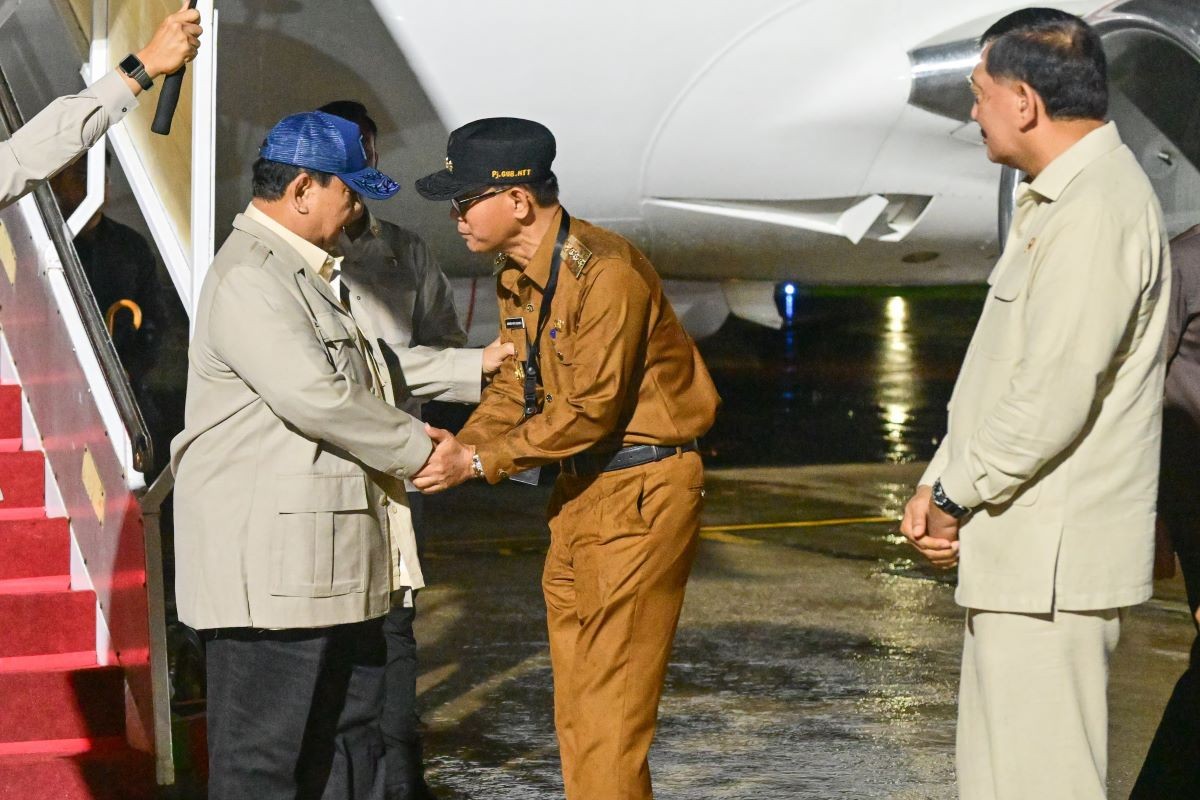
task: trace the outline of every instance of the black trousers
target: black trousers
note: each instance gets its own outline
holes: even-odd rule
[[[425,781],[419,717],[416,708],[417,649],[413,626],[416,614],[416,592],[413,592],[413,607],[395,605],[385,618],[382,629],[386,647],[386,689],[381,725],[386,751],[386,800],[428,800],[432,795]],[[423,549],[423,496],[418,493],[409,493],[408,497],[419,550]]]
[[[1194,800],[1200,796],[1200,637],[1193,641],[1188,669],[1176,684],[1131,795],[1131,800]],[[1193,616],[1200,605],[1200,481],[1197,477],[1196,453],[1200,452],[1200,434],[1195,425],[1177,410],[1167,409],[1164,414],[1162,475],[1160,481],[1159,510],[1180,561]]]
[[[383,795],[383,745],[379,720],[384,691],[385,652],[381,619],[326,628],[271,631],[241,628],[207,631],[206,662],[208,685],[209,800],[375,800]]]

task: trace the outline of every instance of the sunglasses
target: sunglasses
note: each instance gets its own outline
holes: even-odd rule
[[[488,191],[474,196],[462,198],[455,198],[450,201],[455,215],[460,219],[466,214],[470,207],[479,202],[493,196],[505,193],[506,189]]]

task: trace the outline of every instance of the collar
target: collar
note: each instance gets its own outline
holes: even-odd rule
[[[335,258],[319,247],[305,240],[260,210],[251,201],[243,214],[279,237],[299,255],[306,265],[328,282],[331,278],[334,270],[340,268],[341,258]]]
[[[382,228],[378,219],[368,210],[366,211],[368,222],[367,226],[359,237],[352,240],[344,228],[340,234],[336,250],[337,254],[336,259],[339,263],[342,257],[353,256],[363,257],[361,250],[372,242],[379,240],[382,234]]]
[[[1123,144],[1115,123],[1110,121],[1103,126],[1089,133],[1057,157],[1028,185],[1028,189],[1050,202],[1057,201],[1070,183],[1083,171],[1098,159],[1115,150]]]
[[[556,212],[546,233],[530,261],[523,270],[525,277],[536,285],[540,290],[544,289],[549,278],[550,266],[561,220],[562,208],[560,207]]]

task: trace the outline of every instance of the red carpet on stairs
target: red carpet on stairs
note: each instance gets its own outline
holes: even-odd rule
[[[96,654],[96,597],[91,591],[70,591],[71,547],[67,519],[47,518],[45,504],[45,466],[43,453],[21,450],[21,395],[19,387],[1,385],[0,390],[0,582],[0,800],[148,800],[155,796],[153,758],[128,747],[125,737],[125,689],[122,669],[98,664]]]

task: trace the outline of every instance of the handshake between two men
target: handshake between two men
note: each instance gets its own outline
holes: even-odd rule
[[[425,494],[437,493],[458,485],[474,477],[482,477],[473,467],[475,449],[462,443],[449,431],[426,424],[425,428],[434,444],[434,449],[426,463],[412,479],[412,484]],[[483,377],[491,379],[508,360],[515,357],[515,345],[498,338],[483,349]]]

